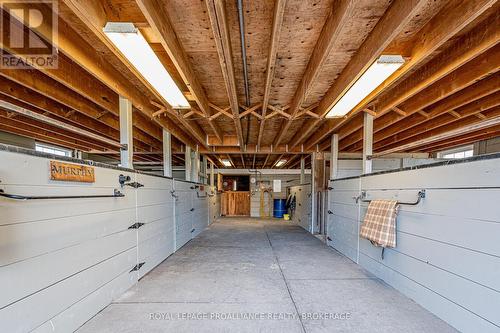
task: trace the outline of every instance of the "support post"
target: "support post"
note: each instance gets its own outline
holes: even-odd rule
[[[120,144],[123,146],[120,150],[120,163],[122,167],[129,168],[133,168],[133,134],[132,103],[127,99],[121,96],[119,98],[119,112],[120,134]]]
[[[300,174],[300,184],[305,184],[305,158],[301,157],[300,162],[301,173]]]
[[[215,180],[214,176],[215,178],[214,167],[214,163],[210,163],[210,185],[212,188],[215,187]]]
[[[200,160],[199,149],[197,145],[196,150],[196,151],[191,154],[192,156],[192,165],[191,180],[198,183],[200,179],[199,180],[200,164]]]
[[[363,174],[367,174],[372,172],[372,166],[373,144],[373,116],[370,114],[365,112],[364,115],[363,138]]]
[[[164,176],[168,177],[172,177],[172,161],[171,140],[171,133],[164,129],[163,130],[163,161],[164,173],[163,171]]]
[[[208,166],[207,159],[206,155],[202,155],[202,168],[203,180],[203,184],[208,184]]]
[[[192,160],[191,147],[187,146],[186,145],[185,156],[185,180],[187,181],[191,181],[192,179],[191,175],[192,171]]]
[[[330,165],[330,179],[335,179],[337,178],[338,166],[339,144],[339,138],[338,134],[333,134],[331,138],[331,144]]]

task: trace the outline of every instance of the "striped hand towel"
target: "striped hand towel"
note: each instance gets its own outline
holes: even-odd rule
[[[369,240],[376,246],[387,247],[396,247],[396,218],[399,205],[398,205],[397,201],[391,200],[372,200],[369,205],[360,232],[360,236]]]

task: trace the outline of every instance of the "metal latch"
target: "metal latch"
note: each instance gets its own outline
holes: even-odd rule
[[[130,272],[137,271],[146,263],[144,262],[142,262],[140,263],[135,266],[134,267]]]
[[[120,174],[119,177],[119,182],[122,188],[125,186],[130,186],[137,189],[137,188],[144,187],[144,185],[137,182],[129,182],[131,179],[131,177]]]
[[[137,222],[137,223],[134,224],[129,227],[128,229],[138,229],[142,226],[146,224],[142,223]]]

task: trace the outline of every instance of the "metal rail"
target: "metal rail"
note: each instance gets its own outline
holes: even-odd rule
[[[421,201],[423,199],[426,197],[426,193],[425,189],[423,189],[418,192],[417,196],[417,200],[413,202],[402,202],[398,201],[397,204],[402,205],[418,205]],[[359,201],[369,203],[373,200],[367,200],[366,198],[367,194],[366,191],[362,191],[360,195],[358,197],[354,197],[354,198],[357,204]]]
[[[31,200],[41,200],[64,199],[74,199],[97,198],[112,198],[125,197],[125,195],[119,191],[120,190],[115,189],[113,195],[90,195],[86,196],[82,195],[76,196],[27,196],[11,194],[6,193],[0,189],[0,196],[10,199],[17,200],[24,200],[22,201]]]

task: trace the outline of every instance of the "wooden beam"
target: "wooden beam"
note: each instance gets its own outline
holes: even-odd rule
[[[214,37],[223,76],[235,125],[236,132],[241,149],[245,145],[239,113],[239,107],[233,63],[231,43],[228,23],[226,15],[225,2],[222,0],[207,0],[206,3]]]
[[[375,143],[397,133],[401,133],[429,119],[434,118],[442,114],[458,108],[469,103],[473,102],[500,90],[500,75],[496,73],[485,79],[481,80],[477,83],[455,93],[432,105],[427,113],[420,110],[405,118],[393,119],[394,115],[387,115],[377,120],[375,124]],[[341,149],[345,149],[350,146],[353,145],[359,149],[362,137],[360,133],[356,133],[343,141],[341,145]]]
[[[199,81],[185,52],[176,34],[173,26],[163,4],[158,0],[135,0],[153,30],[156,34],[183,80],[197,104],[206,117],[210,118],[211,114],[208,99],[202,86]],[[222,132],[215,122],[209,119],[208,122],[212,130],[217,137],[221,140]]]
[[[280,126],[280,130],[274,141],[275,145],[279,145],[284,136],[288,132],[294,118],[299,111],[308,95],[323,66],[340,34],[342,29],[351,17],[353,13],[355,5],[355,1],[351,0],[337,0],[334,4],[317,41],[306,69],[292,100],[290,108],[291,119],[288,120]]]
[[[119,71],[109,64],[95,48],[90,45],[63,20],[64,16],[64,10],[59,10],[60,15],[58,23],[58,49],[64,54],[83,68],[118,94],[126,97],[132,101],[134,106],[142,112],[149,118],[154,110],[153,110],[147,97],[143,94],[128,80]],[[164,118],[157,121],[159,125],[170,130],[180,140],[189,144],[194,145],[194,141],[189,137],[173,122],[170,119]],[[52,36],[52,26],[45,21],[32,29],[43,38],[50,41]],[[41,4],[29,4],[15,3],[16,7],[24,6],[24,9],[37,9],[46,15],[50,15],[50,8]],[[90,0],[82,5],[95,5],[100,6],[96,0]],[[0,3],[7,5],[12,2],[4,0],[0,0]],[[139,127],[147,133],[151,133],[144,128]],[[102,33],[103,24],[100,28]],[[64,6],[61,2],[60,6]]]
[[[276,60],[279,42],[280,35],[286,3],[286,0],[276,0],[274,10],[272,31],[271,36],[267,61],[266,78],[264,89],[264,94],[262,106],[262,115],[263,119],[260,120],[257,144],[259,147],[262,142],[262,138],[265,126],[266,115],[270,97],[270,92],[275,71],[276,65]]]
[[[337,102],[352,86],[373,62],[381,55],[383,51],[394,39],[422,7],[427,2],[423,0],[399,0],[392,3],[383,16],[346,66],[322,99],[318,107],[318,114],[323,118]],[[304,129],[300,131],[300,136],[292,141],[291,146],[294,146],[302,142],[316,127],[320,121],[310,120],[304,125]]]
[[[119,141],[119,126],[117,118],[110,114],[106,114],[101,117],[92,117],[79,111],[67,116],[69,111],[74,109],[72,109],[17,83],[0,76],[0,100],[4,100],[8,102],[31,110],[48,111],[52,117],[56,116],[65,118],[72,123],[87,129],[96,131],[101,134]],[[155,133],[147,134],[140,130],[134,130],[134,138],[146,145],[156,148],[160,146],[159,141],[153,137]]]
[[[436,143],[415,148],[416,150],[430,152],[430,153],[435,152],[442,151],[454,147],[465,145],[476,142],[500,136],[500,125],[496,125],[498,126],[494,126],[474,132],[469,133],[451,138],[451,139]]]
[[[197,123],[191,122],[185,119],[178,113],[173,110],[171,106],[142,75],[120,51],[106,35],[103,29],[108,21],[106,11],[99,0],[62,0],[94,34],[128,69],[158,100],[163,107],[170,111],[168,113],[176,118],[193,138],[203,146],[207,146],[205,133]],[[135,106],[134,100],[123,95],[132,101]],[[168,127],[166,129],[173,133]],[[157,119],[167,119],[165,118],[154,118]]]
[[[410,60],[359,103],[340,123],[322,136],[316,136],[316,140],[309,140],[307,146],[312,147],[345,124],[383,92],[387,90],[402,78],[424,62],[433,55],[435,51],[491,7],[497,1],[493,0],[472,0],[468,1],[458,0],[451,0],[422,29],[417,37]],[[453,55],[457,55],[457,60],[452,63],[450,59],[452,55],[443,51],[439,57],[444,58],[443,62],[431,61],[422,69],[405,80],[406,84],[398,84],[403,93],[390,93],[385,97],[393,99],[383,102],[384,107],[379,109],[385,111],[380,116],[427,86],[443,77],[447,74],[494,45],[498,42],[498,38],[484,38],[481,32],[474,41],[467,41],[468,35],[456,42],[452,48]],[[430,72],[434,67],[433,75],[426,74],[425,86],[424,80],[420,75]],[[490,30],[497,27],[491,26]],[[328,112],[325,107],[324,112]]]
[[[373,154],[379,156],[395,152],[411,151],[415,148],[424,145],[440,141],[459,135],[464,134],[500,124],[500,108],[496,107],[483,113],[489,118],[485,120],[472,116],[461,119],[449,125],[442,126],[437,128],[420,134],[408,139],[400,141],[392,145],[382,148],[384,149]]]
[[[468,117],[493,108],[500,106],[500,94],[493,94],[471,103],[455,110],[454,109],[455,115],[447,114],[442,114],[434,118],[418,124],[407,129],[403,132],[392,135],[387,137],[381,138],[376,142],[375,147],[376,150],[382,149],[387,146],[399,141],[409,139],[427,131],[450,124],[456,123],[462,118]]]

